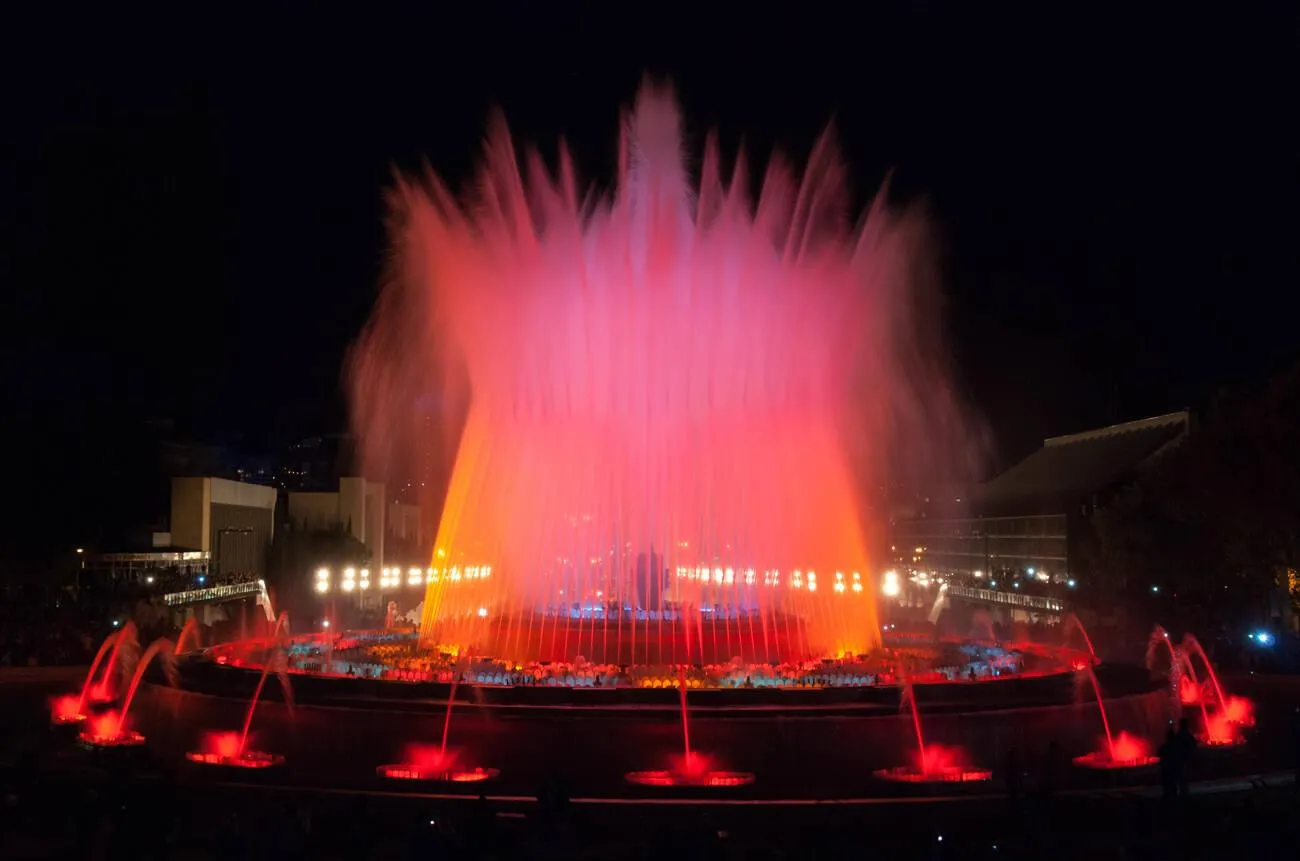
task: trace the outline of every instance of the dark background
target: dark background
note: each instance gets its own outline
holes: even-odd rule
[[[989,471],[1031,450],[1042,437],[1206,403],[1222,387],[1256,386],[1294,361],[1295,248],[1294,25],[1285,5],[1249,4],[1203,19],[1101,5],[1034,11],[1027,5],[897,3],[885,14],[846,4],[498,4],[472,16],[433,4],[349,4],[336,16],[310,4],[269,3],[98,10],[69,5],[6,12],[4,50],[4,384],[7,485],[19,511],[6,517],[5,556],[82,542],[108,514],[138,518],[123,491],[139,468],[138,428],[144,418],[169,417],[187,435],[265,449],[345,425],[338,378],[343,352],[367,316],[384,250],[382,193],[394,170],[429,162],[444,175],[460,180],[476,156],[488,108],[503,107],[517,136],[550,151],[563,133],[588,180],[611,176],[618,108],[630,100],[643,73],[669,74],[679,89],[694,143],[711,127],[759,160],[776,145],[800,159],[833,116],[863,202],[892,168],[899,195],[928,197],[938,220],[951,351],[965,398],[983,414],[997,440]]]

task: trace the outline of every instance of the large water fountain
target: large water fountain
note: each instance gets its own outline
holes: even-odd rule
[[[151,743],[206,765],[291,766],[295,780],[366,780],[387,786],[495,782],[524,792],[556,773],[692,791],[852,793],[873,772],[899,783],[977,783],[993,775],[958,763],[1003,761],[1008,737],[1094,740],[1098,714],[1108,734],[1106,761],[1123,762],[1124,731],[1148,737],[1163,729],[1169,700],[1146,676],[1098,666],[1089,651],[880,636],[872,573],[884,564],[883,518],[864,489],[886,484],[896,466],[941,460],[959,449],[960,423],[935,356],[936,316],[929,307],[923,220],[878,196],[855,227],[848,219],[847,178],[829,135],[816,145],[801,178],[775,158],[755,186],[741,156],[727,173],[711,140],[691,181],[679,113],[668,91],[647,85],[623,123],[616,182],[608,195],[581,194],[563,146],[553,174],[531,153],[521,162],[503,123],[493,125],[475,191],[459,202],[438,178],[400,179],[392,197],[392,269],[349,365],[355,419],[370,475],[415,473],[441,440],[453,465],[428,568],[382,573],[426,588],[418,631],[318,632],[210,647],[180,660],[181,690],[146,685],[132,717]],[[1086,667],[1097,705],[1074,705],[1073,675]],[[414,406],[432,397],[451,405],[432,427]],[[86,720],[84,703],[69,699],[55,714],[72,727]],[[909,740],[898,744],[900,703],[910,709]],[[266,684],[270,672],[295,679],[290,689]],[[275,755],[247,749],[255,713],[259,746]],[[328,570],[314,580],[317,592],[331,590]],[[899,765],[914,742],[917,763]]]
[[[692,181],[676,104],[666,90],[646,85],[623,125],[615,187],[604,197],[582,193],[564,148],[554,175],[531,153],[522,166],[503,122],[492,127],[474,195],[459,203],[437,177],[401,180],[392,196],[394,267],[350,365],[356,420],[372,469],[392,471],[412,447],[410,419],[416,397],[433,392],[446,401],[450,378],[463,374],[465,400],[445,438],[459,438],[429,574],[421,632],[427,645],[460,645],[513,660],[591,660],[617,664],[666,664],[861,654],[880,645],[871,573],[884,557],[861,489],[887,481],[892,441],[905,432],[918,451],[953,419],[946,388],[917,338],[934,323],[917,312],[922,223],[913,213],[893,214],[881,195],[856,228],[849,222],[846,173],[829,135],[817,143],[801,180],[779,158],[770,162],[756,200],[743,156],[726,178],[717,145],[710,141]]]

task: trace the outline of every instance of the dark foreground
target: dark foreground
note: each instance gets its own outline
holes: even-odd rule
[[[576,802],[451,801],[407,796],[334,795],[155,781],[115,782],[86,775],[82,780],[26,783],[6,798],[0,858],[279,859],[550,858],[813,858],[1032,858],[1036,859],[1295,858],[1300,839],[1300,797],[1280,778],[1274,787],[1195,792],[1183,802],[1128,796],[1088,796],[1012,801],[1007,799],[849,806],[676,807],[616,806]]]
[[[1289,719],[1296,704],[1296,679],[1241,679],[1234,682],[1259,705],[1260,728],[1248,747],[1228,759],[1203,759],[1192,771],[1192,793],[1183,801],[1165,802],[1158,787],[1106,786],[1047,795],[1030,781],[1017,801],[1005,796],[1005,783],[989,789],[995,794],[960,798],[878,798],[859,803],[649,803],[618,799],[566,799],[563,785],[551,785],[510,798],[440,798],[421,794],[222,784],[182,768],[150,767],[113,771],[113,763],[86,757],[49,735],[40,694],[66,689],[68,678],[45,679],[0,681],[6,708],[0,710],[0,858],[279,859],[524,858],[886,858],[1183,859],[1293,859],[1300,855],[1300,796],[1293,790],[1295,757]],[[798,798],[799,786],[789,786],[788,797]]]

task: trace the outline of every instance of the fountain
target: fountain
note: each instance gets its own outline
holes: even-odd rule
[[[1104,730],[1104,745],[1101,749],[1073,758],[1077,766],[1098,770],[1112,770],[1136,768],[1153,765],[1159,762],[1157,757],[1150,755],[1150,746],[1146,741],[1123,732],[1113,734],[1099,683],[1093,667],[1089,666],[1080,672],[1091,684]]]
[[[1225,696],[1216,672],[1205,651],[1195,636],[1189,633],[1184,636],[1182,647],[1187,656],[1187,665],[1191,667],[1191,656],[1198,656],[1202,661],[1212,687],[1218,707],[1218,716],[1227,723],[1240,727],[1249,727],[1254,725],[1254,705],[1248,698],[1234,696]],[[1207,738],[1211,735],[1208,731],[1209,725],[1207,721]]]
[[[925,743],[919,711],[915,697],[915,690],[910,678],[904,678],[900,699],[900,710],[909,709],[916,742],[915,764],[911,766],[900,766],[874,771],[877,778],[893,782],[918,784],[941,783],[975,783],[991,780],[991,771],[966,767],[962,764],[965,759],[964,752],[954,747]]]
[[[205,736],[205,746],[185,754],[188,760],[199,765],[223,767],[260,769],[283,764],[284,756],[248,749],[247,745],[254,715],[268,676],[274,665],[284,700],[292,706],[292,690],[287,673],[287,661],[280,638],[288,632],[288,614],[282,611],[272,630],[259,678],[248,705],[241,733],[210,733]]]
[[[187,636],[191,637],[194,643],[194,648],[199,650],[202,646],[200,636],[201,628],[196,617],[191,617],[186,621],[177,637],[175,648],[175,654],[178,656],[184,653],[186,640]]]
[[[772,757],[810,757],[788,740],[791,721],[816,758],[806,783],[854,779],[879,762],[872,751],[835,748],[822,720],[843,720],[890,723],[900,693],[879,671],[884,644],[877,618],[875,574],[889,554],[888,538],[859,493],[889,481],[897,466],[941,468],[967,436],[938,358],[941,317],[932,311],[925,223],[916,209],[894,209],[883,192],[856,225],[848,216],[846,175],[829,137],[818,142],[800,176],[774,158],[755,199],[743,156],[728,176],[712,139],[699,159],[685,157],[679,112],[668,92],[649,85],[624,120],[618,172],[606,196],[581,189],[563,147],[555,176],[535,157],[520,158],[502,122],[494,124],[472,198],[458,202],[437,177],[400,178],[391,197],[391,264],[371,319],[348,359],[347,382],[363,473],[415,475],[446,447],[446,496],[420,500],[443,513],[425,567],[388,575],[384,591],[402,590],[403,605],[419,607],[419,632],[345,630],[331,611],[329,638],[293,637],[285,649],[292,671],[313,676],[296,691],[314,717],[294,727],[326,761],[339,741],[388,751],[390,737],[430,739],[378,773],[389,779],[440,780],[457,771],[475,780],[491,770],[465,768],[448,735],[457,695],[537,739],[525,754],[492,731],[475,740],[475,756],[528,756],[545,768],[600,769],[606,730],[627,741],[663,731],[662,715],[681,713],[681,746],[669,769],[640,773],[643,785],[730,785],[753,778],[719,771],[695,747],[703,742],[701,715],[743,714],[746,736]],[[944,715],[926,714],[928,731],[944,738],[950,714],[1002,710],[1000,691],[1015,691],[1016,709],[1065,705],[1071,664],[1096,662],[1091,652],[989,645],[983,658],[954,657],[963,644],[930,639],[903,645],[917,669],[965,679],[969,668],[996,665],[1005,683],[950,686]],[[269,671],[237,644],[184,657],[187,714],[223,715],[229,690],[254,691],[250,717]],[[249,755],[246,729],[206,739],[203,763]],[[948,774],[958,755],[917,736],[917,774]],[[345,569],[314,579],[320,594],[360,591]],[[1116,695],[1154,696],[1148,680],[1118,675],[1106,685]],[[445,673],[471,648],[482,657],[450,692]],[[555,714],[579,714],[599,731],[575,732]],[[363,699],[374,708],[330,707]],[[442,721],[442,744],[427,730]]]
[[[464,665],[453,668],[444,715],[441,742],[438,747],[415,744],[407,747],[403,761],[397,764],[380,765],[376,770],[379,776],[387,779],[461,783],[486,781],[497,776],[498,770],[478,766],[467,768],[459,765],[460,753],[448,747],[450,725],[459,682],[465,670]],[[468,665],[470,656],[466,653],[464,664]]]
[[[122,628],[108,635],[102,642],[90,666],[78,696],[67,695],[55,698],[51,702],[51,722],[56,725],[73,725],[81,723],[87,718],[87,705],[109,703],[113,697],[112,685],[113,675],[119,665],[119,656],[124,646],[129,650],[136,646],[135,634],[136,630],[133,622],[128,621]],[[107,656],[108,662],[102,677],[96,683],[96,673]]]
[[[1169,659],[1168,676],[1173,694],[1177,697],[1180,706],[1196,705],[1200,708],[1203,726],[1209,726],[1209,718],[1204,700],[1200,693],[1200,685],[1193,667],[1185,654],[1174,648],[1168,632],[1158,624],[1153,630],[1148,642],[1146,661],[1148,669],[1154,672],[1156,667],[1155,654],[1162,649],[1167,652]]]
[[[752,773],[715,770],[711,758],[693,751],[691,747],[688,717],[687,696],[688,682],[685,665],[679,665],[678,680],[679,697],[683,742],[683,754],[670,769],[632,772],[625,776],[630,783],[644,786],[663,787],[732,787],[752,784],[755,778]]]
[[[84,746],[100,749],[111,748],[136,747],[143,744],[145,739],[142,734],[126,729],[126,723],[130,709],[146,669],[154,657],[161,655],[165,672],[171,685],[176,685],[173,643],[165,639],[159,639],[151,643],[138,660],[123,701],[120,713],[109,711],[93,719],[89,728],[79,734],[78,739]]]

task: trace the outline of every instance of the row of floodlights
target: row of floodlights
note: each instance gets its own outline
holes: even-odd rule
[[[710,582],[720,585],[733,585],[738,581],[747,586],[758,584],[759,573],[751,568],[737,572],[734,568],[710,568],[701,566],[696,568],[680,567],[676,569],[676,577],[706,583]],[[789,573],[787,580],[789,586],[796,590],[806,588],[810,593],[818,590],[817,574],[813,571],[795,570]],[[848,580],[843,572],[835,572],[832,588],[837,594],[851,590],[860,593],[864,589],[860,572],[852,572]],[[762,574],[762,585],[771,587],[780,586],[782,582],[782,573],[776,570],[764,570]]]
[[[413,588],[432,583],[436,583],[443,579],[453,582],[484,579],[491,575],[491,566],[453,566],[449,568],[427,568],[411,567],[404,570],[399,566],[381,568],[378,584],[380,589]],[[346,567],[340,571],[339,587],[343,592],[366,591],[371,587],[371,571],[367,568]],[[315,591],[321,594],[328,593],[332,587],[332,571],[327,567],[319,567],[315,573]]]

